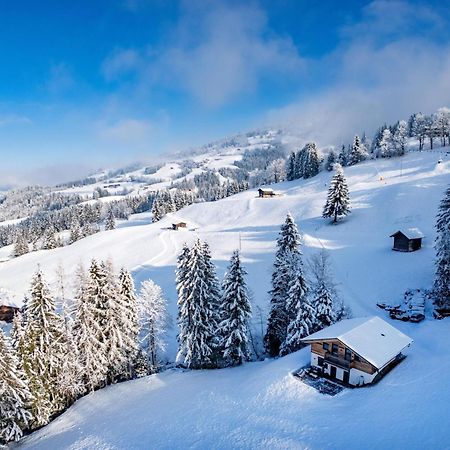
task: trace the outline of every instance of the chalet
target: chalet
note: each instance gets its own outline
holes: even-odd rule
[[[18,307],[7,304],[0,304],[0,321],[8,322],[8,323],[12,322],[15,313],[19,311]]]
[[[377,316],[344,320],[304,338],[302,341],[311,345],[311,366],[317,370],[325,377],[338,380],[348,385],[359,386],[376,382],[404,358],[403,351],[412,344],[413,340]]]
[[[178,230],[180,228],[187,228],[187,224],[184,222],[181,222],[177,223],[173,223],[172,225],[172,229],[174,230]]]
[[[276,196],[276,194],[273,189],[269,188],[260,188],[259,190],[258,188],[259,197],[262,198],[270,198]]]
[[[424,236],[419,229],[415,228],[409,228],[401,232],[400,230],[390,236],[394,238],[393,250],[397,251],[406,252],[411,252],[420,249],[422,244],[422,240]]]

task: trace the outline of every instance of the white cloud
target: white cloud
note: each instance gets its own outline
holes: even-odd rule
[[[6,127],[16,125],[27,125],[32,124],[32,120],[29,118],[25,116],[14,114],[7,114],[5,115],[0,115],[0,127]]]
[[[100,123],[99,126],[98,133],[101,139],[108,141],[136,145],[144,145],[149,142],[153,133],[153,126],[149,121],[130,118],[126,118],[110,123]]]
[[[305,139],[315,139],[322,145],[348,143],[354,134],[364,131],[371,133],[385,122],[392,123],[400,119],[407,119],[411,113],[419,111],[432,112],[441,106],[450,104],[450,45],[441,44],[425,36],[417,37],[417,30],[412,33],[408,32],[416,21],[416,14],[420,14],[420,21],[425,18],[439,28],[442,24],[432,11],[423,7],[416,9],[404,2],[390,2],[378,1],[368,6],[362,21],[345,30],[346,38],[334,53],[318,64],[321,70],[334,70],[335,82],[314,95],[303,97],[282,108],[270,111],[267,116],[269,122],[284,123],[288,121],[293,128],[302,129]],[[386,31],[397,28],[403,31],[386,39]],[[383,22],[381,30],[373,26],[373,22]],[[402,19],[398,18],[394,11],[402,11]]]
[[[149,90],[153,87],[165,87],[170,90],[185,92],[208,107],[219,107],[238,97],[256,91],[264,78],[275,77],[295,76],[304,64],[290,38],[276,36],[270,32],[264,12],[256,6],[236,6],[232,7],[213,2],[187,2],[182,17],[164,44],[154,49],[142,49],[139,53],[132,49],[117,51],[103,62],[103,72],[107,80],[134,70],[139,76],[142,84]]]

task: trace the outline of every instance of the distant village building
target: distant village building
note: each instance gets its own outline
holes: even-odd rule
[[[16,314],[19,310],[19,308],[11,305],[7,305],[3,304],[0,303],[0,321],[8,322],[9,323],[13,321],[14,314]]]
[[[422,243],[423,235],[418,228],[410,228],[402,231],[400,230],[390,236],[394,238],[393,250],[397,251],[406,252],[410,252],[415,251],[421,248]]]
[[[184,222],[180,222],[178,223],[173,223],[172,225],[172,229],[174,230],[178,230],[180,228],[186,228],[187,226],[188,225]]]
[[[311,366],[327,378],[335,379],[352,386],[360,386],[378,381],[400,361],[404,358],[403,351],[412,344],[412,339],[407,336],[377,316],[344,320],[304,338],[303,342],[311,345]]]
[[[276,194],[274,190],[270,188],[260,188],[259,190],[258,188],[259,197],[262,198],[268,198],[276,196]]]

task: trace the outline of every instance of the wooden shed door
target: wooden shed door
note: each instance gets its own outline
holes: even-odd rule
[[[343,374],[343,382],[347,384],[349,383],[349,371],[344,371]]]

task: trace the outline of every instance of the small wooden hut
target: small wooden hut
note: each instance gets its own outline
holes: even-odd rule
[[[405,230],[400,230],[390,236],[390,237],[394,238],[393,250],[397,251],[406,252],[412,252],[420,249],[422,244],[422,240],[424,236],[418,228],[409,228]]]
[[[184,222],[181,222],[177,223],[173,223],[172,225],[172,229],[174,230],[178,230],[180,228],[187,228],[187,224]]]
[[[262,198],[270,198],[276,196],[276,194],[274,190],[270,188],[260,188],[259,190],[258,188],[259,197]]]
[[[0,305],[0,321],[8,322],[8,323],[12,322],[15,313],[16,314],[19,310],[19,308],[11,305],[1,304]]]

